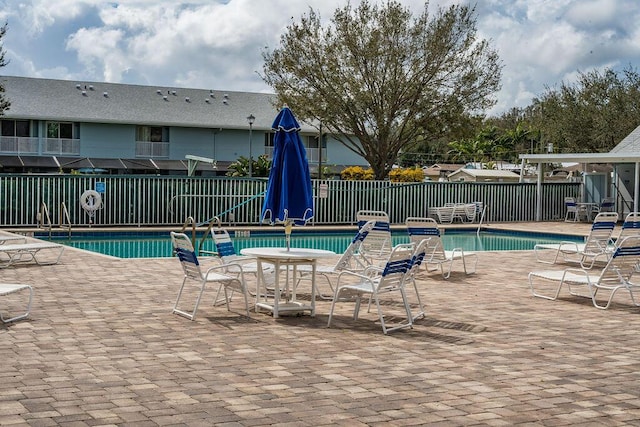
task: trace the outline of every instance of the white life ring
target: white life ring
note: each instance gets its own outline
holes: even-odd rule
[[[94,190],[88,190],[81,194],[80,201],[81,205],[83,209],[87,212],[94,212],[101,208],[102,202],[100,193]]]

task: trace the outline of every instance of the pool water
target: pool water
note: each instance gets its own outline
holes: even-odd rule
[[[63,236],[54,236],[51,240],[77,248],[122,258],[136,258],[169,257],[173,255],[169,233],[87,233],[77,232],[70,238]],[[461,248],[466,251],[497,251],[532,250],[537,243],[556,243],[562,241],[571,241],[582,242],[583,238],[550,234],[503,232],[483,232],[478,235],[474,232],[448,231],[442,237],[445,249]],[[332,233],[304,232],[293,230],[290,246],[330,250],[339,253],[343,252],[352,240],[354,233]],[[284,233],[273,233],[255,232],[248,236],[232,236],[235,248],[237,252],[246,247],[285,247]],[[406,232],[397,232],[392,232],[393,244],[408,243],[409,238]],[[215,246],[211,238],[207,238],[201,248],[212,252]],[[200,244],[200,236],[195,247]],[[44,239],[49,237],[39,236]]]

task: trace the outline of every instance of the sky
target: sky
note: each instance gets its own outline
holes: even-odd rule
[[[22,76],[92,82],[105,82],[270,93],[274,92],[262,79],[262,51],[278,48],[280,38],[289,24],[297,21],[312,8],[328,23],[335,9],[345,6],[347,0],[205,0],[186,2],[175,0],[136,0],[107,2],[94,0],[0,0],[0,21],[9,24],[3,44],[9,64],[0,69],[0,75]],[[574,83],[579,73],[611,68],[617,71],[640,66],[640,2],[636,0],[479,0],[470,4],[476,6],[478,37],[489,40],[502,62],[502,89],[494,96],[498,103],[487,113],[497,115],[514,107],[524,107],[548,88],[556,88],[562,83]],[[425,2],[417,0],[397,0],[417,16],[424,11]],[[458,0],[431,0],[428,7],[432,14],[439,8],[468,2]],[[361,0],[351,0],[352,5],[357,6]],[[387,0],[369,0],[381,4]]]

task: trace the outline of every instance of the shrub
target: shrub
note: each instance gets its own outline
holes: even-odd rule
[[[372,168],[365,169],[359,166],[352,166],[344,169],[341,173],[341,178],[344,180],[373,180],[374,175]]]
[[[424,173],[422,169],[418,167],[413,167],[411,168],[400,168],[392,169],[389,174],[389,178],[391,182],[422,182],[424,179]]]

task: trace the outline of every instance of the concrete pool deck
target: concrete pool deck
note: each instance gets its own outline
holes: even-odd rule
[[[533,251],[479,253],[478,273],[466,276],[458,267],[448,281],[436,273],[421,275],[419,284],[428,317],[415,323],[414,328],[383,335],[376,315],[363,309],[358,321],[352,320],[353,303],[337,302],[332,328],[326,327],[330,302],[317,301],[317,316],[273,318],[263,313],[252,313],[250,319],[241,316],[241,299],[234,299],[231,312],[211,304],[214,294],[211,289],[205,295],[195,322],[170,313],[182,276],[176,259],[116,259],[67,248],[59,264],[49,266],[23,265],[2,269],[2,283],[30,283],[36,291],[30,319],[0,326],[0,425],[67,426],[128,425],[328,426],[405,425],[640,425],[640,308],[633,307],[627,294],[619,292],[609,310],[596,310],[589,300],[564,294],[557,302],[531,297],[526,275],[530,270],[565,268],[537,263]],[[489,224],[493,228],[588,235],[590,224],[554,223]],[[20,295],[13,294],[0,300],[15,311]],[[400,305],[390,301],[383,306],[390,314],[399,313]]]

